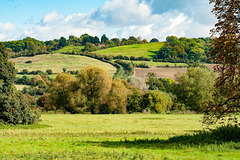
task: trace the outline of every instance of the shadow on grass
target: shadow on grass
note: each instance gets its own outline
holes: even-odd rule
[[[211,131],[199,131],[199,132],[192,135],[185,135],[172,137],[167,140],[163,140],[158,138],[150,139],[138,139],[130,140],[126,139],[121,141],[88,141],[84,143],[86,143],[98,146],[110,148],[127,148],[148,149],[168,149],[188,147],[195,147],[213,145],[224,145],[231,148],[235,149],[240,150],[240,127],[236,126],[232,126],[228,125],[230,126],[223,126]],[[227,142],[234,143],[233,145],[228,145],[229,143]]]
[[[148,52],[155,54],[150,56],[152,60],[153,59],[154,59],[158,56],[159,52],[160,51],[154,51],[148,50]]]
[[[30,129],[45,128],[52,127],[52,126],[44,124],[38,124],[26,125],[16,124],[18,125],[10,124],[1,124],[0,122],[0,129]]]

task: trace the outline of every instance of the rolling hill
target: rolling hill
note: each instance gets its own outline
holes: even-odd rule
[[[129,45],[121,46],[114,47],[101,50],[99,50],[93,53],[95,53],[105,55],[111,55],[115,56],[120,55],[127,56],[142,57],[140,56],[152,59],[158,54],[159,50],[164,44],[163,42],[160,43],[156,42],[156,43],[138,44]]]
[[[19,72],[20,70],[26,69],[30,71],[35,70],[40,70],[45,72],[47,69],[51,69],[54,73],[57,73],[62,72],[62,69],[65,68],[68,70],[78,70],[87,66],[97,66],[105,69],[111,74],[116,72],[116,68],[113,66],[107,63],[91,58],[83,56],[75,55],[55,54],[45,54],[43,55],[39,55],[31,57],[25,57],[13,58],[9,60],[15,63],[16,70],[17,68]],[[32,63],[25,63],[28,61],[32,61]]]

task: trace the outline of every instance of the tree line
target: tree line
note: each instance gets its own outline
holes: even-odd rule
[[[166,38],[166,42],[162,48],[160,49],[155,61],[169,62],[178,63],[187,63],[204,62],[211,63],[211,62],[208,56],[208,53],[211,49],[210,45],[212,40],[211,38],[186,38],[184,37],[178,38],[175,36],[169,36]]]
[[[131,36],[127,39],[125,38],[121,39],[115,38],[109,39],[104,33],[100,38],[96,36],[92,36],[88,34],[84,34],[79,37],[79,38],[72,35],[68,37],[68,39],[64,38],[66,37],[61,37],[60,39],[56,39],[47,41],[40,41],[34,38],[28,37],[24,38],[23,40],[13,41],[9,41],[3,42],[6,48],[6,52],[10,57],[31,56],[37,55],[40,54],[46,54],[51,53],[51,52],[62,48],[69,45],[80,46],[85,46],[85,47],[83,51],[93,51],[99,49],[117,46],[123,45],[138,44],[143,43],[147,43],[149,42],[145,39],[141,40],[141,37],[135,38],[137,37]]]

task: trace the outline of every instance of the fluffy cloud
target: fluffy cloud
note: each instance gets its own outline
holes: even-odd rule
[[[62,36],[67,37],[70,35],[80,36],[82,34],[87,33],[91,35],[101,36],[103,33],[112,38],[116,36],[120,38],[132,36],[140,36],[149,40],[154,37],[160,40],[165,40],[165,37],[169,35],[175,35],[179,37],[183,36],[190,37],[204,37],[208,36],[209,30],[213,27],[214,21],[210,12],[211,6],[207,5],[208,0],[199,1],[197,0],[142,0],[113,0],[111,1],[106,1],[104,5],[101,6],[97,9],[85,14],[75,14],[64,16],[55,11],[48,14],[37,24],[24,32],[21,37],[21,38],[29,36],[42,40],[47,40],[61,37]],[[1,34],[0,39],[1,41]]]
[[[9,23],[0,23],[0,40],[3,41],[12,40],[16,38],[13,33],[16,29],[15,25],[8,22]]]
[[[104,23],[100,21],[96,21],[96,20],[90,18],[91,14],[92,13],[86,14],[74,14],[66,16],[64,16],[55,11],[53,11],[45,16],[41,21],[41,22],[30,29],[25,31],[21,36],[22,37],[30,36],[41,40],[48,40],[52,39],[59,38],[62,36],[67,37],[70,35],[80,36],[82,34],[87,33],[93,35],[97,35],[99,30],[102,30],[106,28]]]

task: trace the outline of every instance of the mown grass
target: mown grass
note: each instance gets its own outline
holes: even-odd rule
[[[180,135],[198,133],[198,131],[203,129],[201,122],[201,115],[168,115],[146,114],[122,115],[80,115],[44,114],[40,123],[31,128],[21,128],[21,126],[11,126],[3,128],[0,127],[0,159],[237,159],[240,155],[240,143],[236,142],[202,143],[200,139],[198,143],[193,143],[185,139],[193,139],[191,137],[184,139]],[[177,136],[175,140],[170,137]]]
[[[106,49],[96,51],[95,53],[105,55],[114,55],[112,56],[120,55],[127,56],[142,57],[140,56],[152,59],[157,55],[160,49],[164,44],[164,43],[160,42],[162,43],[153,43],[141,44],[137,44],[121,46],[114,47]]]
[[[109,71],[109,73],[115,73],[117,69],[113,66],[107,63],[91,58],[83,56],[75,55],[55,54],[47,54],[43,55],[39,55],[31,57],[25,57],[13,58],[9,60],[15,62],[15,66],[18,71],[20,71],[24,69],[28,69],[29,71],[36,70],[40,70],[44,72],[49,69],[51,69],[55,73],[61,73],[63,68],[65,68],[68,70],[78,70],[87,66],[97,66],[105,69]],[[32,63],[24,63],[27,61],[32,61]]]

